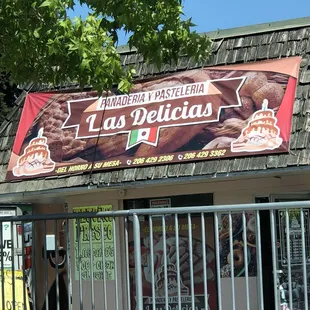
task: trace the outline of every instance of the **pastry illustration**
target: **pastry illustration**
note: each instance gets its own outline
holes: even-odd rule
[[[141,239],[142,268],[143,280],[144,278],[143,288],[146,292],[151,290],[152,276],[155,275],[156,292],[157,290],[156,296],[165,296],[165,290],[164,266],[166,258],[167,266],[168,295],[173,296],[177,295],[178,284],[177,283],[177,273],[180,272],[180,283],[181,295],[188,295],[188,289],[190,285],[189,241],[188,237],[182,236],[179,237],[179,272],[178,269],[176,239],[173,235],[166,234],[166,255],[164,255],[163,246],[163,236],[154,235],[153,240],[153,258],[154,268],[152,271],[150,244],[149,236]],[[202,244],[200,240],[193,238],[192,250],[193,258],[193,272],[195,284],[200,285],[204,283],[203,273],[204,263],[203,261]],[[206,248],[206,257],[207,279],[214,282],[215,274],[214,265],[215,255],[214,250],[208,246]],[[129,245],[129,264],[132,269],[134,266],[134,249],[133,245]]]
[[[228,215],[224,215],[221,222],[221,229],[219,232],[219,239],[222,240],[229,238],[229,217]],[[238,213],[235,213],[231,215],[232,217],[232,234],[234,235],[240,230],[242,222],[242,215]]]
[[[171,296],[177,296],[178,294],[177,270],[174,264],[168,262],[167,267],[167,275],[168,295]],[[165,296],[165,279],[164,264],[158,271],[157,275],[156,286],[157,296]],[[189,288],[184,285],[181,278],[179,285],[180,287],[181,296],[188,295],[189,295]]]
[[[227,257],[227,261],[230,265],[232,264],[231,259],[231,255],[233,259],[233,263],[234,267],[239,268],[243,267],[244,265],[244,251],[242,242],[236,241],[233,243],[233,255],[232,255],[229,253]]]
[[[246,213],[245,224],[243,221],[242,213],[232,214],[232,238],[230,238],[229,229],[229,219],[228,215],[223,215],[219,232],[220,248],[220,263],[221,277],[224,278],[231,277],[232,270],[231,267],[233,267],[234,275],[236,277],[243,277],[245,274],[245,268],[248,268],[248,274],[251,276],[256,276],[256,233],[255,216],[251,213]],[[244,246],[244,234],[246,237],[246,241],[247,247],[246,252]],[[230,242],[232,242],[233,249],[231,254],[230,246]],[[247,256],[247,265],[245,265],[245,256]],[[246,231],[243,230],[244,223]]]
[[[80,158],[83,154],[86,159],[88,154],[85,155],[87,144],[86,146],[87,141],[82,139],[75,139],[76,134],[75,129],[70,128],[68,129],[61,129],[68,116],[68,101],[72,101],[96,97],[98,93],[91,91],[93,92],[70,93],[66,94],[54,95],[38,115],[35,120],[28,134],[32,134],[39,128],[44,128],[44,135],[46,138],[51,151],[52,160],[56,162],[71,160],[75,158]],[[85,109],[86,101],[82,101],[79,103],[80,109],[80,114]],[[91,150],[95,150],[93,146]]]
[[[252,95],[262,87],[268,83],[268,79],[266,75],[262,72],[247,72],[247,73],[243,75],[247,77],[247,78],[243,86],[240,91],[240,95],[243,96],[252,97]]]
[[[274,111],[268,108],[268,99],[263,99],[262,109],[255,112],[252,117],[247,126],[243,129],[241,134],[238,139],[231,143],[231,152],[257,152],[267,150],[272,150],[278,148],[282,143],[282,138],[279,137],[280,133],[280,128],[276,125],[277,121],[274,115]]]
[[[164,263],[164,259],[167,258],[170,264],[176,265],[177,263],[176,240],[174,236],[167,236],[166,243],[167,248],[166,253],[167,257],[164,256],[163,247],[163,238],[162,236],[158,238],[154,238],[154,269],[159,270]],[[180,236],[179,241],[179,253],[180,271],[184,284],[186,285],[190,284],[190,276],[189,253],[189,249],[188,238]],[[196,283],[203,283],[203,277],[202,273],[203,269],[203,262],[202,257],[203,257],[201,241],[193,239],[193,254],[194,266],[193,270],[195,278]],[[147,236],[143,241],[143,242],[148,251],[144,251],[145,255],[148,257],[143,259],[148,261],[144,266],[144,275],[147,281],[151,282],[152,273],[151,266],[151,258],[149,248],[149,239]],[[213,279],[215,275],[212,269],[209,265],[214,260],[215,256],[214,252],[208,246],[206,255],[207,261],[207,276],[209,280]]]
[[[247,225],[247,232],[246,230],[248,245],[250,246],[254,246],[255,248],[256,240],[256,221],[255,217],[251,217],[248,222]]]
[[[25,149],[23,155],[19,157],[17,164],[13,169],[14,176],[29,176],[41,174],[50,172],[54,170],[55,166],[55,162],[51,160],[50,155],[50,151],[47,144],[47,138],[43,136],[43,128],[41,128],[38,133],[38,136],[30,141],[29,145]]]

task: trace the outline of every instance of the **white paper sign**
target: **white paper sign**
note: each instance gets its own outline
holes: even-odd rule
[[[12,268],[12,247],[13,243],[12,240],[11,227],[12,223],[10,222],[2,222],[2,240],[3,254],[2,259],[4,268]],[[16,214],[17,213],[13,210],[1,210],[0,213],[0,217],[11,216],[15,216]],[[15,240],[15,244],[16,246],[16,242]],[[2,253],[2,249],[1,251],[0,253]]]

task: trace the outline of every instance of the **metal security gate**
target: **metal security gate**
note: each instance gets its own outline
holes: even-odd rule
[[[228,309],[264,309],[264,299],[269,301],[270,309],[308,310],[309,239],[309,229],[308,212],[310,201],[290,202],[181,208],[158,208],[121,211],[111,211],[4,217],[0,218],[1,261],[0,276],[0,309],[125,309],[151,310]],[[14,258],[8,268],[5,250],[8,240],[4,232],[8,221],[12,236],[17,233],[22,237],[21,253],[13,237],[11,241],[11,257],[22,253],[22,266],[16,266]],[[269,278],[264,271],[263,258],[270,255],[272,263]],[[262,236],[266,235],[267,228],[271,249],[267,249],[262,242]],[[265,284],[272,283],[273,294],[266,296]],[[268,225],[261,226],[263,212],[268,214]]]

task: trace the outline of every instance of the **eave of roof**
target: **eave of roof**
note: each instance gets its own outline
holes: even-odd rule
[[[216,181],[220,182],[225,180],[232,180],[238,178],[238,180],[245,180],[253,178],[253,171],[240,171],[242,172],[219,173],[200,175],[196,175],[166,178],[160,178],[144,180],[134,180],[125,182],[109,183],[103,183],[98,180],[90,184],[81,182],[73,185],[70,182],[66,183],[60,182],[65,180],[67,178],[58,178],[59,186],[51,188],[44,188],[44,186],[37,187],[33,184],[41,181],[39,180],[28,180],[11,183],[7,183],[8,187],[13,187],[15,185],[24,183],[30,183],[30,186],[26,186],[27,190],[23,191],[0,193],[0,203],[13,203],[12,201],[22,204],[28,201],[37,201],[41,199],[40,195],[44,195],[47,196],[55,201],[55,197],[58,197],[61,201],[64,194],[68,196],[77,194],[90,193],[94,193],[98,190],[113,190],[143,188],[153,186],[158,186],[179,185],[192,183]],[[310,166],[294,167],[288,167],[269,170],[255,170],[255,178],[280,178],[289,175],[301,175],[310,176]],[[86,175],[80,175],[82,181]],[[77,179],[79,175],[70,177]]]
[[[264,33],[288,29],[294,29],[310,26],[310,17],[299,18],[265,23],[258,24],[239,27],[226,29],[218,29],[213,31],[201,33],[201,35],[205,35],[211,38],[212,40],[228,38],[244,36],[255,34]],[[130,49],[128,45],[123,45],[118,47],[118,51],[120,54],[124,54],[137,51],[135,48]]]

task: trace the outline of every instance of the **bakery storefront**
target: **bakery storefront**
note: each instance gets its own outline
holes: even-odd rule
[[[92,309],[91,304],[107,306],[107,309],[137,309],[135,269],[133,213],[135,209],[139,219],[143,301],[143,310],[166,309],[168,296],[168,309],[188,309],[220,309],[274,309],[274,293],[270,215],[268,210],[260,211],[260,237],[257,241],[255,211],[234,212],[228,217],[229,208],[217,214],[217,227],[213,210],[202,215],[192,212],[190,217],[183,211],[177,217],[171,213],[163,217],[166,208],[210,207],[227,205],[297,201],[310,201],[309,136],[309,106],[301,108],[296,103],[305,89],[298,79],[305,69],[303,57],[293,55],[284,58],[211,66],[155,76],[137,81],[129,95],[107,93],[99,97],[92,91],[78,92],[68,91],[23,93],[25,99],[16,112],[17,129],[2,187],[3,193],[0,197],[2,203],[31,203],[33,214],[127,211],[131,214],[125,224],[121,218],[107,219],[105,226],[112,237],[103,245],[100,239],[100,227],[93,221],[93,243],[90,256],[88,222],[72,220],[70,226],[70,240],[71,273],[66,272],[65,285],[72,294],[73,309],[78,308],[82,301],[85,309]],[[281,279],[281,292],[291,300],[295,310],[305,309],[305,302],[303,268],[300,214],[293,208],[288,217],[293,239],[286,241],[285,218],[282,211],[275,211],[277,265],[284,275]],[[45,284],[42,255],[39,249],[35,261],[37,286]],[[38,248],[42,247],[42,229],[37,224],[35,244]],[[308,214],[305,210],[304,215],[306,251],[308,257]],[[44,304],[46,293],[38,291],[36,295],[39,310]],[[292,257],[288,267],[286,258],[287,244],[291,244]],[[147,213],[138,213],[146,209],[157,211],[151,220]],[[48,285],[52,288],[55,271],[49,272]],[[97,260],[102,259],[104,247],[106,272]],[[262,288],[257,276],[259,271],[262,275]],[[47,235],[52,227],[45,227]],[[76,242],[81,237],[78,251]],[[294,151],[299,159],[295,163]],[[260,240],[261,251],[256,248]],[[128,261],[125,254],[128,248]]]

